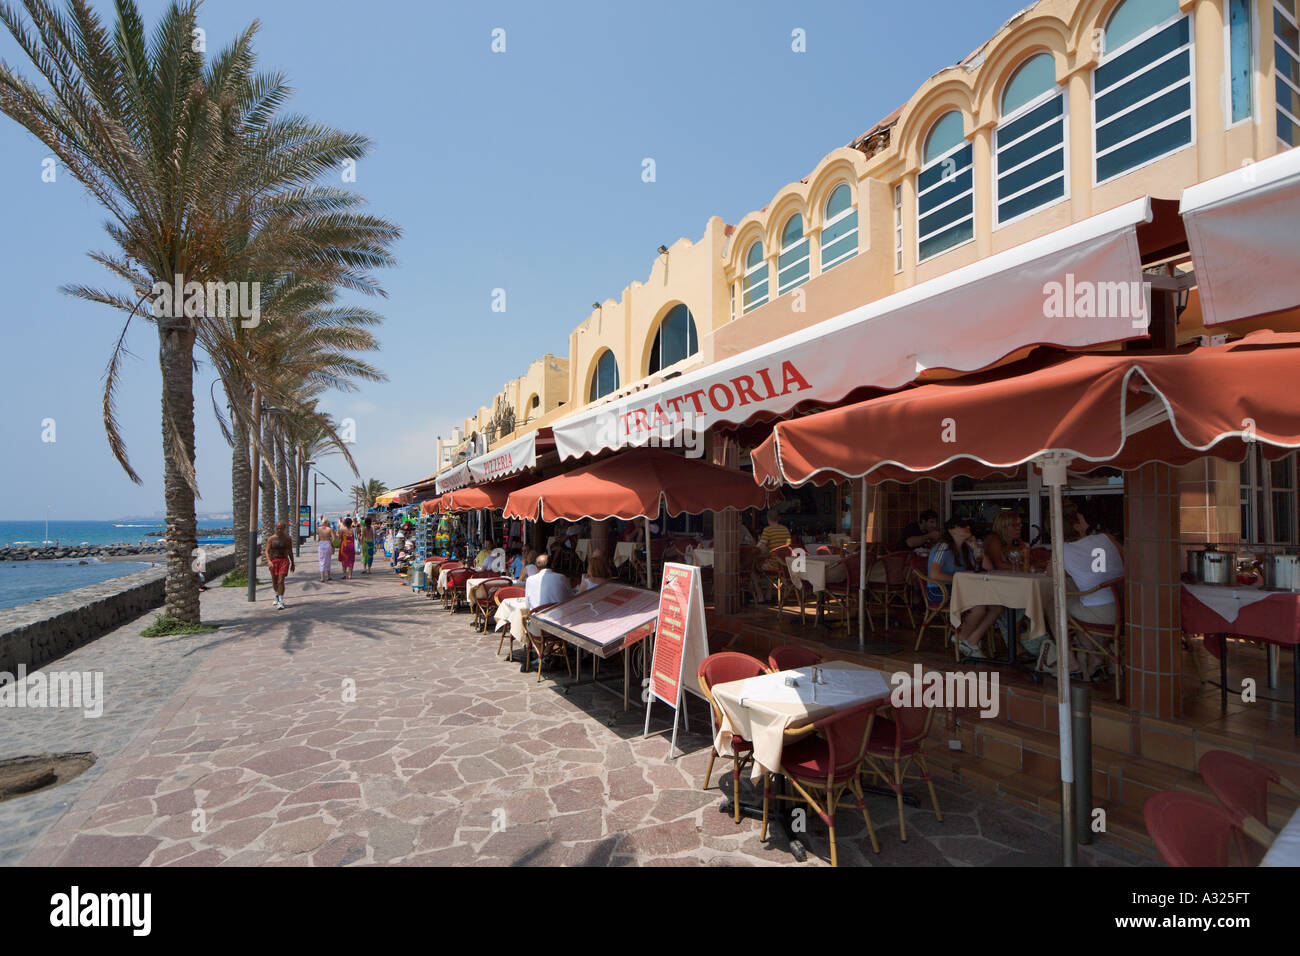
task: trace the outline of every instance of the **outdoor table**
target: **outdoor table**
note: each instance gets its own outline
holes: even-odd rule
[[[523,642],[527,640],[527,636],[524,615],[527,609],[527,602],[525,597],[510,597],[502,600],[494,615],[496,623],[495,631],[500,631],[504,628],[508,628],[511,636],[516,640]]]
[[[689,555],[691,562],[698,567],[714,567],[715,553],[714,549],[708,548],[692,548]]]
[[[1292,816],[1265,855],[1260,864],[1261,866],[1276,867],[1300,867],[1300,810],[1297,810]]]
[[[579,557],[584,561],[588,560],[591,544],[591,538],[582,538],[577,540],[576,545],[576,551]]]
[[[637,548],[637,542],[633,541],[619,541],[615,546],[613,561],[614,567],[620,567],[635,555]]]
[[[513,580],[507,575],[497,572],[476,572],[467,579],[465,586],[466,601],[472,606],[475,599],[480,596],[477,592],[486,584],[493,581],[500,581],[513,584]]]
[[[1258,640],[1275,645],[1292,647],[1293,656],[1293,733],[1300,738],[1300,592],[1272,590],[1226,585],[1190,584],[1184,583],[1180,595],[1181,627],[1184,632],[1206,635],[1207,649],[1213,649],[1210,641],[1214,639],[1219,648],[1221,707],[1227,713],[1227,636]]]
[[[1008,652],[1006,663],[1015,667],[1018,642],[1014,610],[1023,610],[1029,621],[1029,639],[1049,636],[1055,606],[1052,579],[1049,575],[1008,571],[957,571],[952,580],[949,613],[953,627],[960,627],[962,613],[972,607],[987,605],[1001,606],[1007,609],[1003,619]],[[1066,651],[1063,641],[1058,641],[1058,660]],[[1035,670],[1035,680],[1042,678]]]
[[[530,621],[542,630],[574,646],[579,662],[581,651],[587,650],[593,657],[591,683],[618,696],[619,692],[596,679],[597,659],[605,659],[623,651],[623,685],[621,693],[624,711],[628,711],[631,682],[631,648],[639,643],[645,649],[644,639],[653,633],[657,622],[659,603],[659,592],[616,582],[606,582],[531,616]],[[582,681],[579,668],[575,666],[575,679],[566,688],[566,693]]]
[[[812,589],[817,598],[816,624],[821,625],[823,617],[825,588],[828,583],[839,583],[845,580],[844,555],[807,554],[802,556],[793,555],[785,559],[792,579],[797,585],[801,582],[806,582]],[[802,561],[803,570],[797,570]]]
[[[716,728],[715,748],[720,755],[732,757],[731,738],[736,733],[753,743],[754,761],[751,780],[760,781],[764,772],[780,773],[786,728],[810,723],[827,715],[867,702],[885,703],[891,694],[887,673],[845,661],[829,661],[821,666],[826,684],[813,685],[811,667],[772,673],[712,686],[711,693],[722,715],[721,727]],[[786,676],[794,676],[798,686],[785,686]]]

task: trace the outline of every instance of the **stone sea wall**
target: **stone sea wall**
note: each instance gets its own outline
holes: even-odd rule
[[[164,604],[166,568],[160,566],[0,611],[0,672],[14,673],[19,662],[25,664],[29,670],[42,666],[93,640],[152,609],[160,608]],[[209,583],[234,567],[234,545],[220,545],[207,549],[206,578]]]

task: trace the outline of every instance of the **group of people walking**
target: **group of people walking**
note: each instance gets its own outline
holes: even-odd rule
[[[333,553],[337,549],[343,580],[352,579],[358,549],[361,555],[364,573],[370,575],[375,552],[376,538],[372,520],[367,516],[358,528],[351,517],[345,517],[336,530],[326,518],[321,520],[316,532],[320,577],[322,583],[332,580]],[[286,522],[278,522],[274,531],[266,540],[264,553],[275,597],[273,603],[277,609],[284,609],[285,582],[288,574],[296,569],[293,538],[289,535]]]

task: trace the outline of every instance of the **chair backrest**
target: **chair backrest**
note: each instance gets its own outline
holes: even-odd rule
[[[827,545],[819,545],[817,548],[816,553],[820,555],[829,555],[837,552]]]
[[[928,610],[941,610],[946,606],[950,596],[951,583],[933,579],[926,574],[912,568],[911,573],[917,578],[921,586],[922,597]],[[937,600],[933,598],[927,584],[940,588],[943,596]]]
[[[1240,818],[1228,810],[1202,797],[1182,792],[1171,791],[1159,793],[1147,800],[1142,811],[1146,827],[1159,853],[1168,865],[1178,867],[1224,867],[1229,865],[1231,845],[1235,842],[1241,848]]]
[[[525,588],[517,585],[506,585],[496,590],[492,596],[498,606],[505,600],[511,598],[522,598],[526,596]]]
[[[769,654],[768,665],[772,671],[781,671],[795,669],[820,664],[823,659],[821,655],[810,649],[797,645],[787,644],[772,648]]]
[[[1268,787],[1270,782],[1280,783],[1280,775],[1270,767],[1246,757],[1224,750],[1214,750],[1203,754],[1198,763],[1198,769],[1203,779],[1220,802],[1236,815],[1254,817],[1266,826],[1268,819]]]
[[[845,570],[845,580],[850,590],[857,589],[860,583],[861,556],[856,553],[851,553],[844,556],[843,563]]]
[[[712,695],[711,688],[719,684],[748,678],[768,673],[768,669],[763,662],[747,654],[731,651],[722,651],[711,654],[701,661],[697,671],[697,679],[712,708],[715,722],[720,722],[722,716]]]
[[[865,756],[871,722],[880,702],[871,701],[822,717],[814,723],[813,728],[825,737],[829,750],[829,762],[833,777],[838,778],[846,774],[856,772],[856,768],[861,765]]]
[[[774,558],[783,559],[792,556],[794,551],[793,545],[784,545],[771,549],[770,556]]]
[[[894,745],[896,754],[904,748],[919,744],[927,738],[936,708],[923,704],[897,705],[891,704],[890,720],[896,728]],[[919,699],[921,695],[917,692],[913,694],[913,699]]]
[[[909,560],[913,555],[911,551],[893,551],[885,554],[882,559],[885,569],[886,584],[892,586],[899,586],[905,584]]]

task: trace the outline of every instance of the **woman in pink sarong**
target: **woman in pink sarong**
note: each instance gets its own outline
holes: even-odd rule
[[[356,552],[356,537],[351,517],[344,517],[339,539],[339,560],[343,570],[343,579],[352,579]]]

